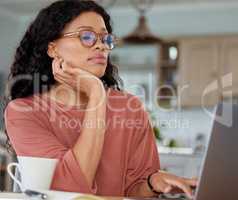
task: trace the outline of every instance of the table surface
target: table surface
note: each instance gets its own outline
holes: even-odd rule
[[[39,191],[46,194],[47,194],[48,197],[47,200],[159,200],[159,198],[137,198],[119,197],[113,197],[97,196],[86,194],[69,192],[55,191],[50,190],[52,191],[47,190],[49,191]],[[26,194],[20,193],[6,193],[2,192],[1,194],[0,192],[0,200],[30,200],[30,198],[25,195]],[[40,198],[39,198],[35,198],[33,199],[40,200]]]
[[[121,197],[107,197],[90,195],[78,193],[65,192],[55,191],[40,191],[47,194],[48,196],[47,200],[130,200],[129,198]],[[22,193],[9,193],[3,192],[1,193],[0,194],[0,200],[2,199],[7,200],[27,200],[31,199]],[[38,199],[40,200],[40,198],[36,198]]]

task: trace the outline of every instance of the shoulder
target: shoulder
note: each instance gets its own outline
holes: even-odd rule
[[[140,99],[138,96],[134,95],[129,92],[125,90],[121,90],[121,91],[114,89],[110,88],[110,89],[108,92],[108,102],[109,108],[113,109],[118,109],[118,111],[125,111],[128,113],[134,113],[144,112],[145,110],[144,104]]]
[[[31,97],[19,98],[12,100],[9,102],[8,103],[5,110],[11,112],[25,112],[31,109],[33,106],[32,95]]]
[[[111,98],[119,100],[124,100],[124,102],[133,101],[134,103],[138,103],[140,104],[142,103],[138,96],[135,95],[125,90],[119,90],[111,88],[108,91],[108,96]]]
[[[17,119],[26,116],[31,116],[37,114],[39,114],[40,109],[40,102],[37,98],[37,96],[28,96],[30,97],[19,98],[12,100],[8,103],[5,109],[4,114],[5,118],[8,119]]]

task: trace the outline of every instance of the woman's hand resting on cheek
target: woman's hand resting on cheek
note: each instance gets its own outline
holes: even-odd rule
[[[192,188],[196,187],[197,185],[197,179],[195,178],[190,179],[176,176],[165,172],[163,171],[158,171],[158,172],[152,175],[150,181],[151,184],[156,191],[164,193],[170,193],[175,189],[179,189],[183,191],[189,198],[192,198]]]
[[[79,67],[74,67],[72,66],[61,58],[54,58],[52,65],[53,73],[55,80],[62,84],[65,84],[73,88],[77,93],[82,92],[86,94],[89,98],[91,95],[95,95],[97,94],[102,97],[105,93],[104,87],[102,81],[97,77],[91,73],[82,69]]]

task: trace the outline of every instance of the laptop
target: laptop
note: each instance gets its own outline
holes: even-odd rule
[[[204,159],[197,189],[194,196],[194,200],[238,200],[238,105],[230,103],[224,103],[224,102],[217,105],[216,109],[211,133],[207,150]],[[171,199],[178,200],[186,199],[186,196],[184,194],[178,195],[172,195],[162,195],[158,198],[145,198],[152,200],[167,200]],[[142,199],[143,198],[137,198],[137,200]]]
[[[238,200],[238,104],[226,103],[223,102],[218,105],[216,110],[216,114],[214,118],[213,126],[211,135],[205,158],[203,163],[203,167],[200,178],[197,190],[195,196],[195,200]]]

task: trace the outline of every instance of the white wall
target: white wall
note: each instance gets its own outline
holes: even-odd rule
[[[13,59],[14,53],[16,48],[19,43],[20,36],[20,32],[19,31],[22,24],[21,24],[19,20],[14,17],[10,14],[1,10],[0,13],[0,45],[1,43],[0,50],[0,71],[5,73],[9,71],[9,66],[11,63]]]

